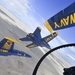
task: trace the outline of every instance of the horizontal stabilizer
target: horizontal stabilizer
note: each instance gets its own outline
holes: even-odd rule
[[[22,38],[21,38],[18,40],[25,41],[29,41],[31,40],[26,37]]]
[[[36,45],[33,43],[30,44],[25,47],[29,48],[33,48],[37,46],[38,45]]]
[[[19,42],[11,38],[7,37],[4,38],[12,42],[19,43]]]

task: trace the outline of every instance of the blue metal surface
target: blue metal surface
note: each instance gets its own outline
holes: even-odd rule
[[[75,26],[75,2],[73,3],[69,6],[63,10],[62,10],[58,13],[52,17],[47,20],[49,24],[53,30],[58,30],[66,28]],[[56,25],[57,23],[57,27]],[[65,21],[64,22],[64,20],[65,20]],[[55,25],[55,23],[56,23],[56,24]]]
[[[23,56],[23,57],[28,57],[28,58],[31,58],[31,55],[28,54],[22,51],[19,51],[19,50],[14,50],[13,48],[14,48],[14,42],[11,41],[8,41],[9,40],[4,38],[3,40],[0,42],[0,54],[1,56],[9,56],[9,55],[15,55],[15,56]],[[7,49],[7,47],[9,47],[10,46],[10,49]],[[11,42],[11,45],[10,45]],[[7,43],[7,44],[6,43]],[[6,44],[6,45],[5,44]],[[4,48],[3,48],[4,47]]]

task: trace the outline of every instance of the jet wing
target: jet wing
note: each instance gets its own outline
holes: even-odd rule
[[[75,2],[73,3],[66,8],[62,10],[52,17],[48,19],[45,23],[45,25],[50,32],[51,33],[56,30],[59,30],[71,27],[75,26]]]
[[[37,27],[33,34],[34,35],[39,38],[41,38],[41,33],[40,35],[41,29],[40,27]]]
[[[58,32],[55,32],[43,38],[44,41],[47,42],[48,42],[55,38],[58,34]]]
[[[37,45],[33,43],[30,44],[25,47],[29,48],[33,48],[38,46]]]
[[[21,38],[18,40],[25,41],[29,41],[31,40],[26,37],[22,38]]]

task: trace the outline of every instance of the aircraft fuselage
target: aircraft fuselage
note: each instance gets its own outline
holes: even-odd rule
[[[44,46],[50,49],[50,48],[49,44],[45,42],[45,41],[40,38],[35,37],[37,36],[32,36],[34,37],[31,37],[31,41],[37,45],[38,46],[44,47]]]

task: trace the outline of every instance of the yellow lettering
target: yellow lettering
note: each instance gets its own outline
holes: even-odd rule
[[[65,26],[69,24],[69,16],[66,17],[68,18],[63,18],[63,20],[65,24]]]
[[[47,42],[54,38],[56,36],[57,36],[56,32],[55,34],[53,34],[44,40]]]
[[[70,18],[70,24],[75,23],[75,13],[72,15],[71,13]]]
[[[63,19],[61,19],[60,22],[61,27],[66,25],[65,24],[65,23]]]
[[[52,39],[54,36],[54,34],[52,34]]]
[[[55,22],[54,21],[55,28],[60,28],[60,26]]]
[[[54,35],[53,33],[51,37],[55,36]]]
[[[52,36],[51,36],[47,38],[44,40],[47,42],[52,39]]]
[[[57,33],[56,31],[56,35],[59,35],[58,31]]]
[[[48,42],[49,41],[49,37],[44,41]]]
[[[54,37],[58,34],[54,34],[54,36],[52,37]]]
[[[52,39],[52,37],[49,38]]]

